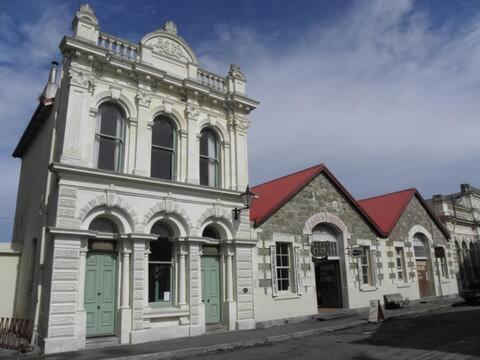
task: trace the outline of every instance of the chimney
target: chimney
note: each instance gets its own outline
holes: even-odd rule
[[[49,83],[54,84],[56,83],[57,71],[58,62],[54,61],[52,61],[51,64],[52,65],[51,67],[49,79]]]
[[[58,87],[57,82],[56,84],[57,70],[58,62],[54,61],[51,62],[51,67],[49,76],[48,81],[41,95],[40,100],[43,101],[52,99],[55,97]]]

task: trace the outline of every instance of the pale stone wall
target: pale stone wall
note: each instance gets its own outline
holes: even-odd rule
[[[18,271],[20,256],[19,252],[12,250],[10,243],[0,243],[0,284],[2,284],[2,290],[0,293],[0,317],[13,317],[14,313],[15,295],[17,284]]]

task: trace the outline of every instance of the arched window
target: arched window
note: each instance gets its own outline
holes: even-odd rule
[[[203,237],[215,239],[220,239],[220,237],[218,231],[212,226],[208,226],[203,230],[202,237]]]
[[[97,116],[96,124],[95,147],[95,166],[100,169],[119,171],[121,170],[123,161],[124,133],[124,117],[121,111],[114,104],[106,103],[100,106]]]
[[[314,257],[338,256],[337,243],[337,235],[335,231],[329,226],[325,224],[317,224],[312,230],[312,237],[311,252]]]
[[[106,217],[100,216],[98,217],[97,217],[91,222],[89,226],[89,230],[106,233],[119,233],[118,228],[116,224],[111,220]]]
[[[171,288],[172,290],[172,246],[169,237],[172,236],[172,231],[165,223],[158,222],[153,225],[150,233],[158,236],[157,240],[150,241],[149,268],[149,286],[148,297],[150,303],[171,303],[172,299]]]
[[[428,250],[426,244],[426,237],[422,234],[418,233],[420,234],[415,234],[413,238],[413,243],[415,258],[423,259],[427,259],[428,257]]]
[[[151,176],[154,177],[164,179],[173,180],[174,176],[175,168],[176,142],[175,129],[170,120],[164,116],[155,118],[152,130],[152,143],[151,166]]]
[[[201,131],[200,146],[200,184],[214,187],[219,185],[219,179],[218,142],[217,138],[213,131],[207,128],[206,128]]]

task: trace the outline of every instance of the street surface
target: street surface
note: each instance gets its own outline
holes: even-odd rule
[[[270,345],[253,347],[240,350],[209,354],[195,358],[203,360],[236,359],[260,360],[273,359],[277,360],[308,359],[351,359],[355,360],[384,359],[392,360],[397,359],[421,360],[432,359],[480,359],[480,307],[475,307],[462,305],[426,315],[416,317],[395,319],[378,324],[369,324],[339,331],[300,338]]]

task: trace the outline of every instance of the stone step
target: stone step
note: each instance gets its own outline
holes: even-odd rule
[[[115,346],[120,344],[119,338],[115,336],[105,336],[101,337],[87,338],[86,341],[85,348],[88,349],[101,348],[106,347],[110,347]]]

